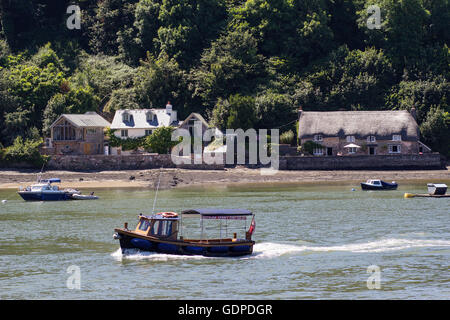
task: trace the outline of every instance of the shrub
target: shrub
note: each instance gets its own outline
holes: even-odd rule
[[[146,137],[133,138],[129,138],[123,139],[118,137],[114,135],[115,130],[109,129],[111,128],[106,128],[105,131],[105,135],[108,137],[109,141],[109,145],[112,147],[121,147],[123,151],[131,150],[135,150],[139,148],[144,146],[145,138]]]
[[[292,145],[292,144],[294,140],[294,134],[292,130],[290,130],[281,134],[280,139],[280,143],[283,144],[288,144]]]
[[[48,161],[49,157],[41,155],[39,151],[39,146],[43,143],[42,139],[36,140],[25,140],[19,135],[14,141],[12,145],[4,149],[0,154],[2,162],[10,165],[16,163],[23,162],[31,164],[34,166],[39,167]]]
[[[315,142],[311,141],[306,141],[303,145],[301,149],[302,150],[307,153],[312,155],[315,148],[323,148],[323,146]]]
[[[155,152],[161,154],[166,154],[170,152],[173,147],[177,145],[180,141],[172,141],[171,137],[172,133],[175,129],[174,127],[160,127],[155,129],[152,134],[146,137],[144,143],[144,147],[146,150]]]

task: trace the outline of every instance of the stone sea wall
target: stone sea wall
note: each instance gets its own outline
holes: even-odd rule
[[[286,156],[280,157],[280,169],[283,170],[422,170],[445,169],[446,165],[445,158],[438,153],[426,153],[424,154],[390,155],[372,155],[336,156]]]
[[[331,156],[305,156],[291,155],[281,156],[279,170],[427,170],[446,169],[446,163],[445,158],[438,153],[427,153],[421,155],[417,154],[409,155],[377,155]],[[208,170],[223,170],[225,166],[223,163],[219,164],[194,164],[191,158],[191,164],[184,164],[176,165],[172,160],[170,155],[156,154],[137,154],[135,155],[52,155],[50,160],[45,166],[46,170],[94,171],[121,170],[131,170],[165,168],[178,168]],[[14,164],[13,168],[26,168],[30,165],[24,164]],[[250,168],[258,168],[262,166],[257,165],[245,165]],[[233,165],[227,165],[227,167],[233,167]]]
[[[165,154],[137,154],[135,155],[52,155],[50,160],[46,165],[46,169],[51,170],[70,170],[75,171],[94,170],[136,170],[140,169],[169,168],[201,169],[204,170],[224,170],[224,164],[193,164],[193,159],[191,164],[183,164],[177,165],[171,160],[171,155]]]

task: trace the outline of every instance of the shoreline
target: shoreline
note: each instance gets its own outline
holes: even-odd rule
[[[220,185],[265,184],[307,184],[314,183],[321,184],[329,182],[361,182],[370,179],[380,179],[388,181],[420,181],[450,183],[450,167],[445,170],[405,170],[401,171],[361,170],[342,170],[338,171],[328,170],[315,170],[293,171],[281,170],[272,175],[261,175],[260,169],[250,169],[242,167],[220,170],[160,169],[85,172],[65,171],[47,171],[42,174],[42,179],[55,177],[62,179],[61,188],[78,188],[82,190],[88,188],[146,188],[155,189],[161,172],[160,189],[166,189],[195,186]],[[24,187],[36,182],[39,170],[18,170],[0,169],[0,189],[16,189],[20,186]]]

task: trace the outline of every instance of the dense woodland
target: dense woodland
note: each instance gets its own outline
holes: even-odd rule
[[[305,110],[391,110],[416,108],[423,141],[434,150],[450,156],[449,76],[450,72],[450,8],[448,0],[81,0],[0,0],[0,149],[4,157],[35,157],[34,148],[48,132],[50,124],[62,113],[82,113],[93,110],[106,116],[114,114],[115,109],[163,107],[169,99],[182,120],[191,112],[198,112],[220,128],[280,128],[282,132],[295,129],[296,112],[300,105]],[[78,4],[81,9],[81,28],[71,30],[65,25],[70,15],[66,11],[70,4]],[[374,3],[381,8],[381,25],[379,29],[369,29],[366,22],[372,14],[366,9]]]

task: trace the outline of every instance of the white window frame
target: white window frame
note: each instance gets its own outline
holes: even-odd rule
[[[370,135],[372,136],[368,136],[367,138],[367,142],[372,143],[376,142],[376,136]]]
[[[124,138],[124,137],[128,137],[128,130],[126,129],[121,129],[121,137]]]
[[[324,155],[324,148],[314,148],[313,151],[313,155],[320,156],[320,155]]]
[[[352,136],[347,136],[346,139],[347,142],[355,142],[356,141],[355,136],[351,135]]]
[[[401,145],[390,145],[389,144],[388,149],[390,154],[397,154],[401,153]],[[394,146],[397,147],[397,151],[395,152],[394,153],[393,148]]]
[[[122,117],[123,122],[129,122],[130,118],[130,115],[128,113],[124,113],[123,112]]]
[[[393,135],[392,137],[392,141],[402,141],[401,136],[402,135]]]
[[[348,150],[349,155],[350,154],[354,154],[357,153],[357,148],[355,147],[349,147]]]
[[[321,135],[314,135],[314,141],[323,141],[323,136]]]
[[[145,136],[151,135],[153,132],[153,130],[149,129],[145,129]]]
[[[151,112],[149,112],[146,114],[147,122],[153,122],[154,120],[155,114]]]

